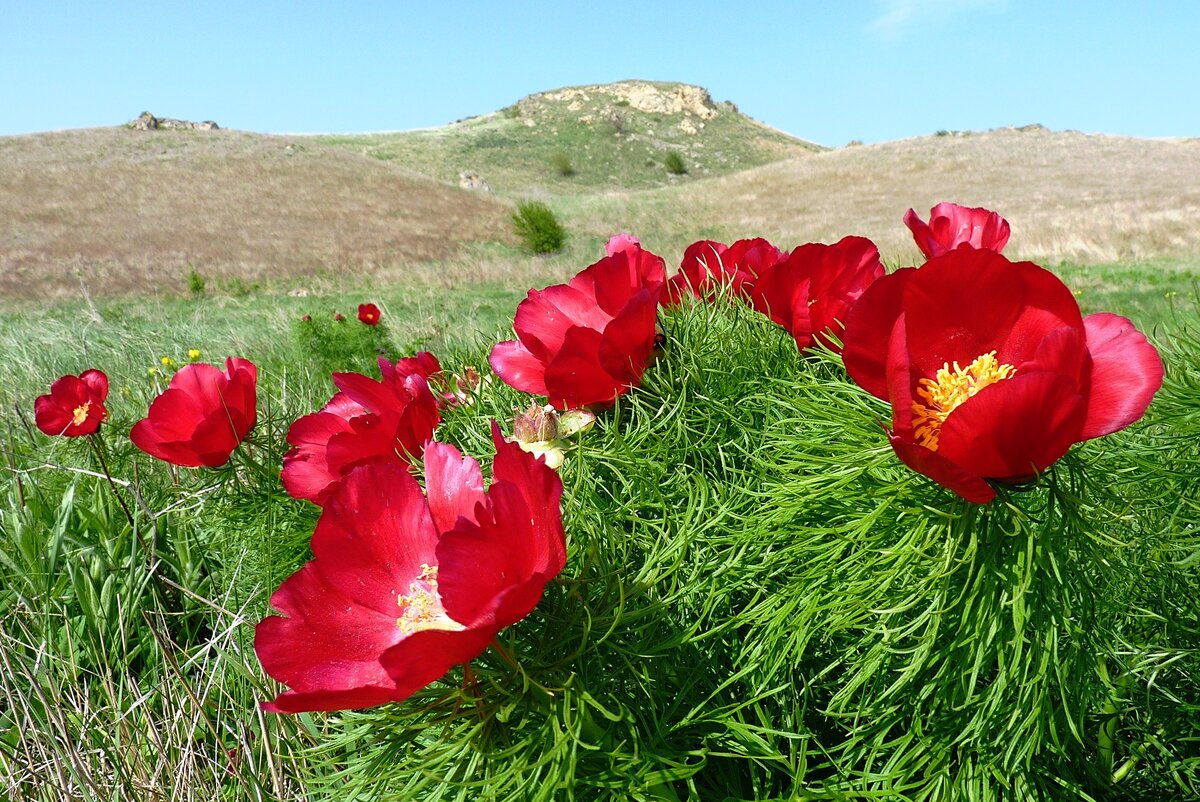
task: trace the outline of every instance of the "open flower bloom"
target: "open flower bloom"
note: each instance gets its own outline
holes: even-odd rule
[[[39,396],[35,401],[35,421],[38,428],[47,435],[75,437],[95,433],[108,414],[104,404],[108,393],[108,378],[101,370],[89,369],[78,375],[64,375],[51,385],[50,394]]]
[[[441,371],[435,358],[424,352],[418,356],[400,360],[394,364],[380,358],[382,379],[378,381],[357,373],[336,373],[332,379],[339,390],[322,410],[299,418],[290,427],[286,439],[293,447],[284,455],[281,479],[289,495],[323,505],[336,490],[339,482],[358,465],[383,459],[406,467],[420,457],[423,447],[440,421],[439,402],[429,388],[427,377]]]
[[[932,258],[960,247],[991,250],[1000,253],[1007,243],[1010,236],[1010,225],[998,213],[979,207],[965,207],[943,201],[932,208],[928,224],[921,220],[911,207],[902,219],[912,232],[916,244],[927,258]]]
[[[375,326],[379,324],[381,315],[380,309],[373,303],[367,303],[365,304],[360,304],[358,308],[358,317],[359,321],[366,325]]]
[[[987,503],[996,493],[989,482],[1012,483],[1031,479],[1062,457],[1073,443],[1112,433],[1141,418],[1163,379],[1163,367],[1155,347],[1123,317],[1103,312],[1083,318],[1072,293],[1055,275],[1030,262],[1013,263],[991,250],[958,249],[934,259],[919,268],[905,268],[883,278],[870,287],[850,313],[845,334],[844,362],[851,378],[874,396],[890,401],[893,409],[891,444],[902,461],[971,502]]]
[[[810,347],[815,339],[835,351],[840,350],[840,345],[829,333],[840,339],[848,311],[870,285],[885,273],[877,248],[870,240],[849,235],[833,245],[810,243],[797,248],[784,260],[764,270],[752,287],[751,298],[754,308],[768,316],[791,334],[801,350]]]
[[[787,258],[787,254],[762,238],[739,240],[728,246],[714,241],[698,241],[689,246],[685,251],[679,272],[668,281],[665,306],[676,306],[687,296],[712,301],[724,287],[728,287],[731,297],[746,297],[760,275],[772,266]]]
[[[185,365],[171,378],[168,388],[152,402],[146,418],[135,424],[129,435],[138,448],[156,458],[181,466],[220,466],[228,461],[233,451],[256,423],[256,366],[248,360],[237,357],[229,357],[224,372],[212,365],[199,363]]]
[[[431,442],[425,448],[426,497],[409,471],[393,463],[374,462],[353,470],[324,508],[311,541],[314,559],[286,580],[269,600],[284,617],[268,616],[255,629],[255,650],[266,672],[290,688],[262,707],[269,711],[290,713],[361,708],[403,699],[484,651],[499,631],[529,615],[542,596],[546,584],[565,567],[566,553],[560,510],[561,480],[542,461],[504,440],[493,423],[495,450],[491,485],[485,493],[479,464],[449,445]]]
[[[518,340],[498,343],[488,357],[494,372],[508,385],[529,393],[546,396],[557,409],[612,404],[616,397],[639,384],[656,346],[656,313],[665,280],[665,267],[662,258],[633,245],[591,265],[565,284],[530,291],[517,308],[514,325]]]

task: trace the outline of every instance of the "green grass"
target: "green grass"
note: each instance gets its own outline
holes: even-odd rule
[[[664,186],[679,180],[662,165],[669,151],[679,151],[692,177],[723,175],[791,156],[816,151],[820,148],[754,122],[722,103],[716,116],[708,120],[691,119],[695,134],[681,129],[686,115],[642,112],[594,92],[589,100],[574,104],[532,96],[505,110],[431,130],[378,134],[320,136],[319,141],[391,161],[442,181],[456,182],[462,170],[476,170],[489,184],[492,191],[502,195],[523,195],[540,188],[557,195],[591,193],[600,190],[634,190]],[[568,176],[556,166],[564,155],[574,170]],[[669,90],[673,84],[655,84]]]
[[[268,593],[306,560],[317,508],[284,495],[277,476],[288,424],[328,399],[330,358],[367,371],[375,355],[374,330],[331,352],[304,346],[297,318],[343,311],[353,332],[357,302],[378,301],[394,353],[431,346],[448,366],[479,365],[526,289],[501,285],[361,287],[303,299],[269,292],[145,303],[101,302],[96,321],[81,304],[12,310],[0,319],[0,385],[5,386],[0,519],[0,781],[12,799],[731,799],[1170,799],[1200,795],[1200,627],[1194,602],[1200,589],[1200,342],[1185,276],[1144,266],[1066,269],[1088,312],[1108,308],[1157,325],[1168,378],[1145,420],[1125,431],[1076,448],[1034,488],[979,510],[897,463],[878,424],[888,410],[848,382],[835,356],[797,354],[791,338],[760,316],[725,305],[690,307],[665,315],[668,347],[642,383],[574,444],[561,471],[570,563],[531,616],[499,636],[509,660],[493,649],[472,663],[473,681],[458,668],[405,703],[345,714],[266,716],[256,704],[276,693],[251,652],[252,625],[267,612]],[[229,467],[213,470],[172,469],[135,451],[125,435],[155,392],[148,368],[193,346],[210,362],[234,352],[260,364],[260,423]],[[52,440],[27,427],[33,400],[61,372],[103,367],[114,383],[103,441],[122,507],[85,443]],[[492,381],[474,406],[450,409],[437,436],[488,462],[488,419],[506,426],[528,397]],[[544,265],[551,273],[603,244],[595,240]]]

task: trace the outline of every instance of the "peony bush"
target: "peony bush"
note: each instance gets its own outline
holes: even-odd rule
[[[992,211],[939,203],[924,224],[911,209],[904,219],[928,261],[887,273],[873,243],[861,237],[781,248],[762,239],[694,243],[668,280],[665,260],[625,233],[569,282],[531,291],[514,312],[514,336],[480,352],[378,359],[379,377],[338,371],[335,394],[321,409],[291,409],[256,424],[257,372],[247,359],[183,367],[133,430],[133,444],[214,488],[205,505],[235,521],[254,516],[244,488],[262,485],[277,525],[258,565],[219,569],[241,587],[253,576],[236,644],[259,661],[239,715],[288,736],[272,743],[218,733],[216,772],[249,786],[273,770],[276,794],[317,799],[1131,799],[1200,793],[1200,537],[1200,339],[1185,331],[1163,349],[1117,314],[1082,315],[1073,293],[1046,268],[1002,256],[1009,224]],[[91,438],[98,458],[122,435],[101,372],[62,377],[36,403],[39,428],[48,435]],[[159,604],[172,604],[183,560],[154,560],[172,547],[152,505],[170,492],[124,486],[108,478],[133,531],[149,533],[139,553]],[[178,624],[173,637],[204,653],[203,631]],[[379,307],[363,304],[358,319],[378,335]]]

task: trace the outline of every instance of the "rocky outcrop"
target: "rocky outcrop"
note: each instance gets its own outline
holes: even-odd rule
[[[487,182],[476,172],[472,170],[464,170],[459,173],[459,186],[464,189],[476,191],[490,192],[490,188]]]
[[[134,130],[219,130],[218,124],[213,121],[196,122],[169,118],[158,118],[146,111],[127,125]]]
[[[702,87],[682,84],[663,86],[641,81],[627,81],[610,84],[568,88],[531,95],[517,104],[523,114],[535,110],[538,104],[548,102],[563,102],[569,110],[582,110],[585,104],[611,104],[629,107],[640,112],[660,114],[684,114],[707,120],[717,116],[718,108],[708,91]]]

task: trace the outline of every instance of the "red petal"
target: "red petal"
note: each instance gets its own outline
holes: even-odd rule
[[[575,287],[566,285],[555,285],[540,291],[530,291],[528,297],[518,305],[513,325],[519,340],[532,354],[547,360],[561,348],[566,330],[573,325],[599,329],[612,318],[597,305],[595,296],[590,291],[584,292]]]
[[[406,592],[410,583],[422,573],[422,565],[437,566],[435,552],[438,536],[420,487],[407,469],[395,463],[371,462],[356,468],[347,475],[325,507],[312,538],[312,549],[324,579],[361,605],[391,617],[393,625],[398,615],[398,595]]]
[[[889,439],[895,452],[902,462],[913,470],[926,476],[970,502],[978,504],[989,503],[995,496],[995,491],[983,478],[951,462],[939,454],[914,442],[889,434]]]
[[[1072,444],[1079,441],[1086,410],[1085,401],[1077,384],[1070,378],[1059,373],[1027,372],[986,387],[950,413],[941,428],[938,453],[969,472],[992,479],[1024,479],[1044,471],[1065,454]]]
[[[362,605],[327,581],[318,563],[314,560],[288,578],[271,597],[270,604],[286,617],[268,616],[256,626],[254,648],[267,674],[291,688],[266,708],[288,712],[343,709],[347,707],[380,704],[396,697],[393,682],[379,662],[380,654],[403,638],[393,611],[382,612]]]
[[[927,259],[939,254],[944,251],[935,242],[929,227],[911,207],[904,216],[903,222],[910,230],[918,247]]]
[[[914,268],[903,268],[876,281],[867,288],[847,315],[842,356],[844,364],[851,379],[868,392],[882,399],[888,399],[887,358],[889,343],[896,320],[901,315],[905,286],[918,271]]]
[[[472,518],[476,505],[484,501],[483,478],[478,462],[470,457],[465,457],[451,445],[434,442],[429,442],[425,448],[424,459],[427,498],[435,528],[439,532],[446,532],[454,527],[459,517]]]
[[[1109,434],[1127,426],[1142,417],[1154,395],[1161,386],[1164,372],[1162,362],[1156,349],[1128,319],[1109,313],[1097,313],[1084,318],[1087,346],[1092,358],[1093,367],[1086,420],[1081,439],[1089,439]]]
[[[93,369],[89,369],[80,374],[80,378],[88,387],[90,391],[92,399],[97,402],[102,403],[106,400],[109,389],[109,380],[105,373],[99,370]]]
[[[453,666],[467,663],[485,650],[495,636],[496,630],[467,629],[460,631],[428,630],[416,632],[383,653],[380,659],[381,666],[391,677],[397,688],[397,693],[406,697],[441,677]]]
[[[546,366],[542,360],[536,357],[523,345],[517,341],[505,341],[494,346],[489,355],[489,364],[500,379],[513,388],[536,395],[546,395],[547,391],[545,374]]]
[[[547,396],[550,403],[560,409],[586,406],[594,404],[611,404],[615,398],[627,389],[623,384],[612,377],[601,367],[599,352],[602,336],[600,332],[588,328],[572,327],[567,332],[562,349],[547,366],[545,374]]]
[[[641,291],[632,298],[615,318],[604,327],[598,350],[599,362],[610,377],[621,383],[632,385],[638,384],[654,349],[658,303],[658,298],[649,291]]]

